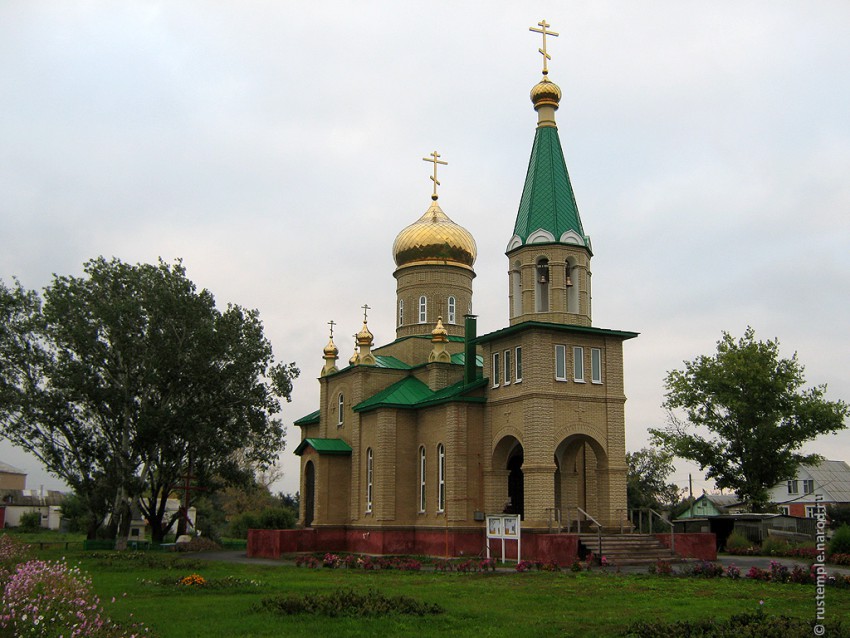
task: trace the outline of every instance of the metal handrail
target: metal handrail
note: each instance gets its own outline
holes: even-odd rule
[[[656,515],[659,519],[665,523],[670,526],[671,540],[671,552],[675,555],[675,527],[673,523],[651,508],[645,508],[650,512]],[[650,516],[650,533],[652,530],[652,520]]]
[[[600,561],[602,556],[602,537],[601,533],[602,527],[600,523],[593,517],[588,513],[580,507],[576,507],[576,510],[582,514],[588,519],[592,521],[597,526],[598,554]],[[581,519],[577,515],[577,530],[580,535],[581,532]]]

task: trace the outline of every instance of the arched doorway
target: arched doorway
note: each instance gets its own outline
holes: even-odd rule
[[[305,506],[304,513],[304,527],[311,527],[314,517],[315,471],[313,461],[308,461],[305,466],[304,477],[305,475],[304,496]]]
[[[524,517],[524,477],[522,469],[523,461],[523,450],[520,444],[512,452],[507,462],[508,478],[508,493],[509,503],[506,512]]]
[[[605,470],[608,466],[608,459],[605,449],[591,436],[584,434],[575,434],[564,439],[555,450],[555,507],[561,510],[562,520],[566,522],[586,519],[584,512],[605,523],[610,514],[608,474]]]

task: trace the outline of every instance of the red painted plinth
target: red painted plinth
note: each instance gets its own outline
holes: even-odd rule
[[[683,533],[681,534],[675,534],[674,549],[675,554],[683,558],[694,558],[702,560],[713,561],[717,560],[716,538],[714,533]],[[668,532],[667,534],[654,534],[666,547],[671,547],[671,536]]]

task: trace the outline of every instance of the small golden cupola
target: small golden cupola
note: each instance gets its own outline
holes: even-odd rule
[[[443,325],[441,316],[438,318],[436,327],[432,331],[432,338],[433,348],[429,356],[429,362],[451,363],[451,354],[445,349],[448,342],[448,333]]]
[[[338,371],[336,364],[338,357],[339,351],[333,340],[333,328],[336,323],[332,320],[328,323],[330,327],[330,333],[329,340],[323,351],[323,356],[325,363],[320,376],[326,376]]]
[[[437,167],[448,163],[440,159],[440,154],[435,151],[422,160],[433,163],[431,204],[421,217],[398,234],[393,245],[393,255],[396,267],[398,311],[397,316],[397,338],[418,335],[429,335],[428,327],[433,325],[436,314],[442,314],[449,335],[463,336],[463,316],[471,311],[473,267],[477,256],[476,242],[470,232],[450,219],[438,204],[437,186],[441,185],[437,178]]]
[[[363,325],[360,331],[356,334],[356,339],[359,352],[357,360],[358,365],[368,365],[373,366],[377,363],[375,358],[371,351],[374,339],[373,335],[369,329],[367,323],[367,313],[369,306],[363,305],[364,313]]]

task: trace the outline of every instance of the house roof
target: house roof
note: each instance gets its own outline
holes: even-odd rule
[[[42,507],[40,506],[56,506],[61,505],[66,493],[56,490],[46,490],[30,489],[2,489],[0,492],[0,505],[13,506]]]
[[[0,462],[0,472],[11,474],[15,474],[26,475],[26,472],[1,461]]]
[[[728,508],[736,505],[740,505],[741,503],[740,499],[734,494],[722,494],[706,493],[702,495],[714,504],[717,508]]]
[[[850,467],[845,461],[831,460],[824,460],[818,464],[800,466],[814,479],[816,492],[821,491],[828,494],[833,502],[842,503],[850,503]]]
[[[315,438],[305,438],[293,452],[300,456],[308,446],[313,448],[321,455],[351,455],[352,449],[343,439]]]

